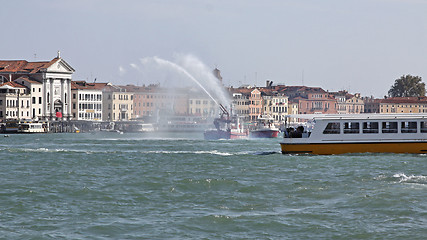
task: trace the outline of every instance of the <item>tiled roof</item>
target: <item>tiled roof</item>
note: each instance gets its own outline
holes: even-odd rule
[[[81,90],[85,89],[90,90],[103,90],[109,88],[111,84],[109,83],[88,83],[85,81],[71,81],[71,89],[74,90],[80,89]]]
[[[1,84],[0,87],[9,86],[9,87],[18,88],[26,88],[26,87],[22,85],[15,82],[8,82]]]
[[[273,89],[279,92],[287,92],[285,91],[293,92],[297,91],[302,92],[302,91],[307,92],[326,93],[326,91],[319,87],[315,87],[299,86],[294,86],[276,85],[278,86],[274,86]]]
[[[250,95],[250,93],[254,90],[251,88],[231,88],[229,89],[231,93],[240,93],[246,95]]]
[[[392,97],[390,98],[382,99],[378,102],[383,103],[390,103],[394,104],[405,103],[416,103],[414,104],[421,103],[427,103],[427,97]]]
[[[8,72],[17,73],[36,73],[43,69],[46,69],[59,60],[59,58],[55,58],[50,61],[32,62],[28,62],[25,60],[0,60],[0,74],[1,72],[10,73]]]
[[[22,76],[17,79],[13,81],[15,82],[18,82],[22,80],[26,81],[33,84],[42,84],[42,83],[38,81],[27,76]]]
[[[0,61],[0,72],[17,72],[18,70],[23,68],[28,62],[24,60],[2,60],[4,61]]]

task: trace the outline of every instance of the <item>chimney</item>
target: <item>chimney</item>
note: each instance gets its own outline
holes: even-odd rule
[[[222,78],[220,70],[217,68],[216,67],[213,71],[214,76],[222,83],[222,79],[224,78]]]

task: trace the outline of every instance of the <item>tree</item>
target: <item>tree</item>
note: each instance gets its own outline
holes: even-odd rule
[[[390,97],[414,97],[425,96],[426,90],[425,85],[426,84],[422,82],[422,78],[418,76],[404,75],[398,79],[396,79],[394,85],[389,89],[388,93]]]

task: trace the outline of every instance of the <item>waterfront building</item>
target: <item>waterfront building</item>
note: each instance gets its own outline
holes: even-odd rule
[[[347,92],[345,91],[341,91],[337,92],[331,92],[330,94],[335,97],[335,98],[337,101],[337,113],[340,114],[345,114],[347,113],[346,100],[346,96]]]
[[[299,108],[298,110],[299,103],[297,102],[295,102],[291,100],[289,100],[288,103],[288,114],[291,115],[295,115],[299,113]],[[288,121],[292,123],[292,122],[296,122],[299,120],[296,118],[289,118]]]
[[[271,117],[272,117],[272,110],[273,112],[272,105],[273,105],[272,100],[273,96],[272,96],[271,92],[267,92],[263,91],[262,94],[263,103],[263,107],[261,115],[265,115]]]
[[[427,97],[392,97],[388,98],[382,99],[379,102],[379,113],[381,114],[396,113],[427,113]]]
[[[147,86],[138,86],[130,85],[126,86],[127,90],[134,92],[133,108],[135,119],[140,119],[148,122],[152,122],[157,121],[160,116],[181,115],[188,115],[188,96],[187,92],[183,89],[175,89],[173,90],[165,88],[162,88],[158,85],[151,84]]]
[[[271,113],[271,115],[274,119],[275,121],[280,123],[281,122],[285,120],[285,117],[288,113],[288,97],[282,94],[277,94],[273,96],[272,97],[271,102],[271,106],[269,106],[269,109]]]
[[[288,113],[288,97],[282,94],[270,91],[267,89],[261,89],[261,90],[263,94],[263,110],[262,115],[265,115],[270,117],[273,118],[275,123],[279,123],[285,120],[285,117]]]
[[[134,119],[133,106],[133,102],[134,92],[128,92],[125,86],[108,85],[103,89],[104,91],[102,97],[102,121],[128,121]]]
[[[157,113],[156,107],[165,103],[160,103],[156,101],[162,99],[162,97],[157,88],[157,85],[148,85],[150,86],[136,87],[135,85],[134,92],[135,92],[133,102],[134,108],[134,115],[136,119],[140,119],[146,121],[153,121],[153,119]]]
[[[30,115],[31,116],[26,119],[31,119],[36,121],[39,120],[43,119],[42,110],[44,105],[43,102],[43,95],[42,88],[43,90],[43,85],[41,82],[31,79],[27,76],[23,76],[16,79],[13,82],[17,83],[26,87],[28,90],[31,96],[30,107]]]
[[[236,88],[230,88],[229,91],[232,96],[232,109],[233,113],[238,115],[243,120],[246,122],[250,121],[249,114],[249,109],[250,101],[249,101],[251,89],[245,88],[240,88],[234,89]]]
[[[262,114],[263,114],[263,100],[261,91],[257,88],[255,88],[251,91],[249,99],[249,120],[253,122],[257,121],[258,117]]]
[[[346,113],[349,114],[359,114],[364,112],[364,102],[360,95],[360,93],[356,93],[355,95],[351,94],[347,95],[346,102]]]
[[[58,117],[62,117],[66,120],[71,119],[71,83],[72,75],[75,70],[66,62],[62,59],[59,52],[57,56],[50,61],[33,62],[29,62],[25,60],[0,60],[0,82],[12,82],[22,77],[26,77],[32,81],[36,81],[42,83],[41,91],[42,103],[41,114],[38,114],[36,108],[33,118],[39,116],[43,119],[50,120],[58,119]]]
[[[112,85],[109,83],[88,83],[85,81],[71,81],[71,92],[72,96],[71,100],[72,108],[71,106],[72,118],[74,120],[97,121],[102,121],[102,105],[103,95],[104,89],[108,86]]]
[[[0,121],[4,122],[8,120],[15,120],[17,121],[29,119],[31,118],[30,113],[31,106],[30,103],[30,96],[29,89],[24,86],[14,82],[6,82],[0,85]]]
[[[336,109],[338,114],[359,114],[364,112],[364,109],[365,105],[363,100],[360,95],[360,93],[352,94],[351,94],[344,90],[344,91],[335,92],[331,92],[330,95],[334,97],[337,101],[337,109]]]
[[[299,106],[298,105],[299,114],[315,114],[319,113],[326,114],[332,114],[337,113],[337,100],[333,97],[330,96],[328,92],[319,87],[293,86],[277,85],[279,86],[271,86],[272,89],[287,96],[294,102],[298,102]]]
[[[294,98],[299,104],[299,114],[332,114],[337,113],[336,108],[337,103],[336,99],[330,97],[328,93],[322,89],[318,88],[313,91],[307,92],[306,96],[301,96]]]
[[[380,103],[381,99],[375,99],[375,98],[371,96],[372,97],[367,97],[363,98],[364,104],[364,112],[367,113],[380,113]]]
[[[216,103],[211,99],[205,95],[203,94],[190,94],[188,98],[188,103],[189,115],[195,116],[208,117],[215,117],[218,113],[218,107]]]

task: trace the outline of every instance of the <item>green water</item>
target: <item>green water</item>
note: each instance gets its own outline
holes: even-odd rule
[[[154,134],[150,135],[136,134],[97,133],[85,134],[12,135],[7,138],[0,135],[0,239],[7,239],[425,239],[427,232],[427,155],[366,154],[331,156],[287,155],[280,154],[280,139],[204,141],[201,133],[188,135],[177,133],[169,135]]]

